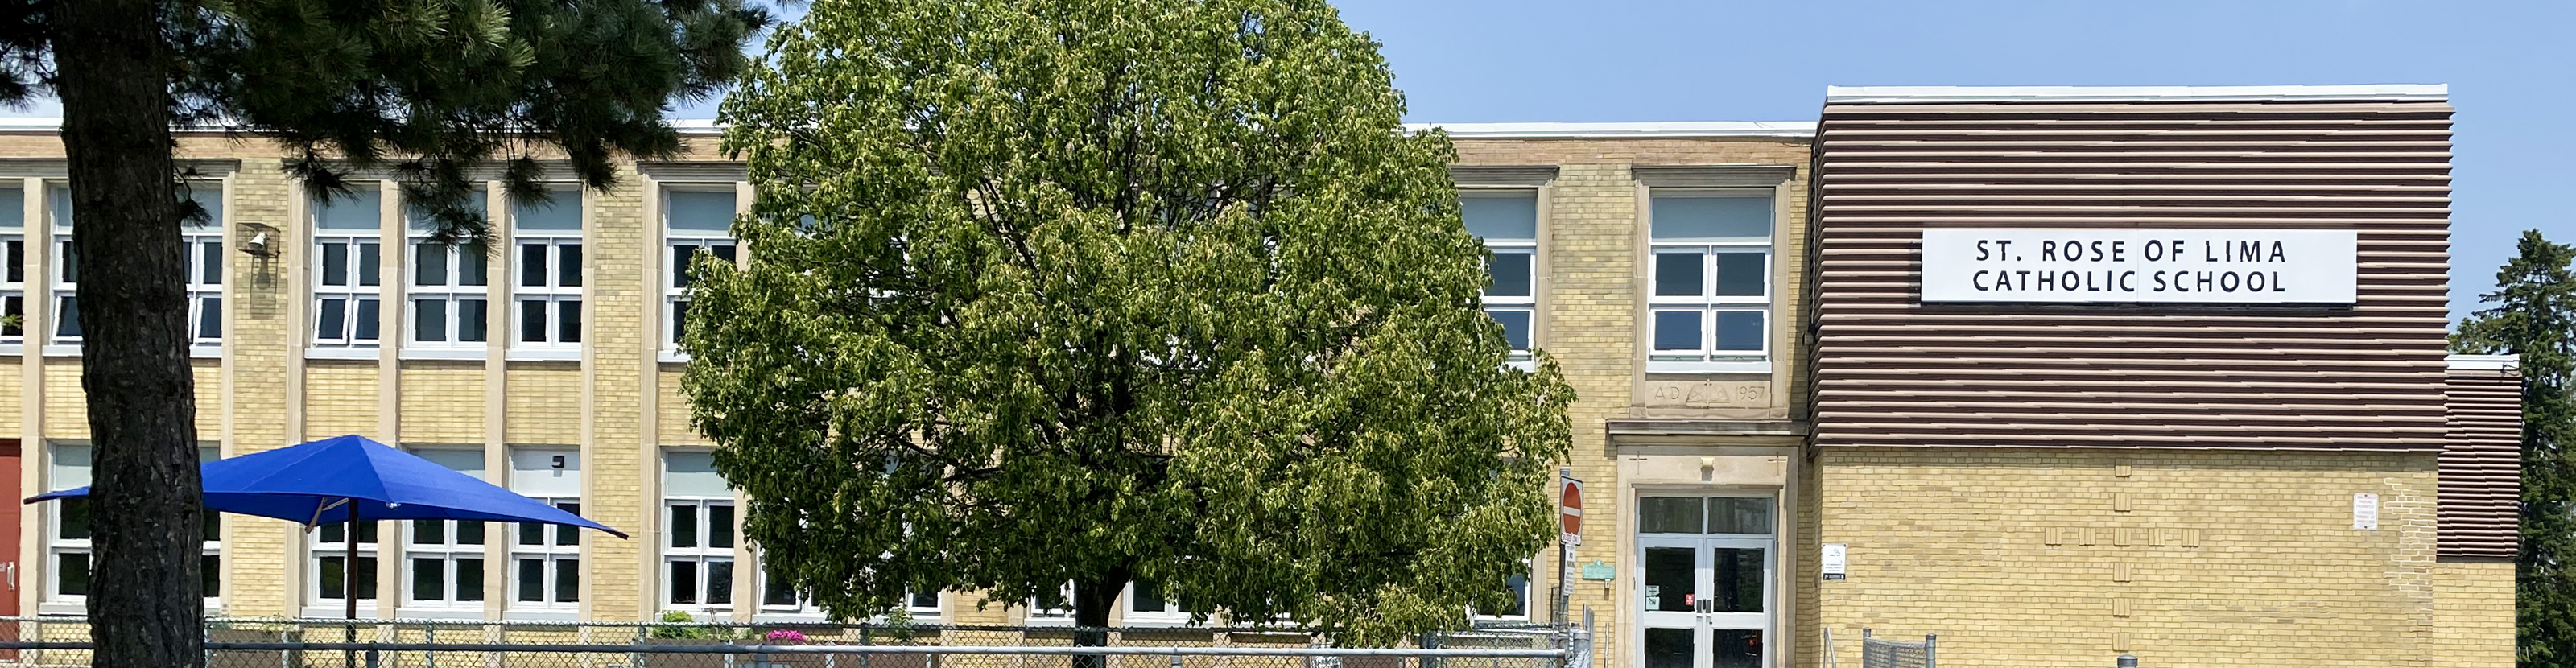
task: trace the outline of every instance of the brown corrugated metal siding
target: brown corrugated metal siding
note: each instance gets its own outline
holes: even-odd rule
[[[2517,555],[2518,533],[2519,455],[2521,444],[2520,377],[2506,370],[2453,368],[2446,383],[2449,442],[2440,459],[2437,554],[2444,559],[2511,559]]]
[[[1816,444],[1824,446],[1921,446],[2439,449],[2443,444],[2451,106],[2437,100],[2368,102],[1979,103],[1826,105],[1817,144]],[[1936,227],[2354,228],[2359,236],[2359,302],[2349,307],[1926,305],[1918,301],[1920,231]]]

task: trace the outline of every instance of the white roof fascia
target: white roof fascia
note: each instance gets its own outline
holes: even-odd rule
[[[1657,122],[1601,123],[1411,123],[1403,127],[1408,132],[1419,132],[1434,128],[1442,129],[1452,138],[1632,138],[1667,137],[1814,137],[1817,123],[1810,121],[1775,121],[1771,122]]]
[[[2378,85],[2190,86],[1828,86],[1826,103],[2057,102],[2116,101],[2288,101],[2317,100],[2394,101],[2438,101],[2447,99],[2447,84],[2386,84]]]
[[[2519,354],[2484,355],[2452,354],[2445,357],[2447,368],[2451,370],[2494,370],[2499,371],[2519,369]]]

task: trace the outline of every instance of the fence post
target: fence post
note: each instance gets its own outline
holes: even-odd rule
[[[1937,664],[1936,659],[1936,634],[1927,634],[1925,639],[1924,650],[1924,668],[1935,668]]]
[[[366,668],[380,668],[381,665],[379,651],[376,647],[373,647],[371,642],[371,646],[365,651],[365,664]]]
[[[860,644],[862,647],[872,645],[872,625],[862,624],[860,628]],[[869,653],[862,652],[858,657],[858,668],[869,668],[871,660]]]

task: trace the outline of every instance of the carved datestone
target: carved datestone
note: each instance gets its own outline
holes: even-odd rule
[[[1771,405],[1770,383],[1761,381],[1669,381],[1653,380],[1645,382],[1642,405],[1651,408],[1763,408]]]

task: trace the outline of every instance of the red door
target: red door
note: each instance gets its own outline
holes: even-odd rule
[[[20,441],[16,439],[0,439],[0,525],[7,529],[0,529],[0,588],[0,617],[13,617],[20,614],[20,587],[24,577],[19,561],[21,553],[20,523],[28,518],[18,500],[23,496],[20,487],[22,458]]]

